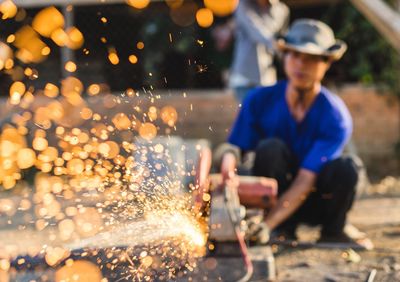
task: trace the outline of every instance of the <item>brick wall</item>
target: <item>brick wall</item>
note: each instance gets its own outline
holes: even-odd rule
[[[337,93],[341,96],[349,108],[354,120],[354,130],[353,139],[360,155],[366,164],[371,174],[381,176],[389,174],[400,174],[399,160],[395,156],[395,144],[400,141],[400,115],[399,100],[389,93],[375,90],[377,89],[364,87],[357,85],[348,85],[337,89]]]
[[[400,174],[399,162],[395,155],[395,145],[400,139],[400,117],[399,100],[388,92],[379,91],[375,88],[358,85],[347,85],[333,89],[345,102],[351,113],[354,123],[353,141],[358,154],[362,157],[370,174],[374,177],[379,177],[390,174]],[[188,91],[188,97],[183,99],[180,94],[170,96],[165,102],[176,106],[182,118],[178,128],[178,133],[190,138],[209,138],[214,145],[224,141],[231,125],[236,115],[237,105],[232,95],[225,91],[209,91]],[[190,111],[190,104],[194,106]]]
[[[373,88],[369,88],[358,85],[347,85],[335,88],[335,92],[339,94],[348,106],[353,117],[354,125],[353,141],[359,154],[365,162],[370,174],[374,176],[379,177],[390,174],[400,174],[399,163],[394,154],[394,147],[400,138],[400,118],[399,100],[388,93],[382,93]],[[229,91],[215,90],[187,90],[185,91],[171,91],[167,93],[155,92],[162,98],[156,101],[155,105],[160,108],[164,105],[173,105],[179,113],[179,120],[176,133],[186,138],[208,138],[213,145],[223,142],[226,138],[237,112],[238,106],[235,100]],[[150,104],[149,99],[143,99],[140,106],[145,110]],[[109,111],[111,115],[113,110],[106,109],[100,110],[101,104],[96,104],[96,111]],[[0,103],[0,116],[5,115],[4,103]],[[132,105],[126,104],[124,110],[126,112],[133,111]]]

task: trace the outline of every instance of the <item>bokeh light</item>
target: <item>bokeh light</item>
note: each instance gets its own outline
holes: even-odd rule
[[[139,61],[138,60],[137,56],[132,54],[133,55],[130,55],[128,59],[129,59],[130,63],[135,64]]]
[[[143,9],[147,7],[149,5],[150,1],[151,0],[126,0],[127,4],[137,9]]]
[[[144,47],[144,43],[141,41],[139,41],[139,43],[138,41],[136,45],[137,49],[142,50]]]
[[[239,3],[239,0],[204,0],[204,4],[206,8],[210,9],[215,15],[222,17],[227,16],[233,13],[236,9]]]
[[[33,63],[31,62],[37,63],[43,61],[45,57],[42,53],[42,50],[47,46],[39,37],[35,30],[31,27],[26,25],[19,29],[15,34],[15,40],[13,43],[18,49],[15,55],[18,59],[25,63]]]
[[[73,76],[69,76],[61,81],[61,94],[66,97],[72,96],[75,94],[81,94],[84,88],[83,83],[77,78]]]
[[[36,159],[36,155],[34,151],[32,149],[28,148],[23,148],[19,150],[17,154],[17,164],[20,169],[26,169],[32,167],[35,163]]]
[[[73,71],[74,73],[77,69],[77,67],[75,63],[71,61],[67,61],[69,62],[66,62],[65,66],[65,70],[72,73]]]
[[[66,30],[66,34],[68,38],[66,45],[67,47],[75,50],[81,48],[84,42],[84,38],[83,35],[78,28],[74,27],[71,27]]]
[[[189,26],[195,22],[196,12],[198,8],[197,4],[193,1],[191,0],[187,0],[189,1],[183,1],[185,2],[181,5],[175,8],[170,9],[170,16],[173,22],[178,25],[184,27],[185,27]]]
[[[147,140],[150,140],[156,137],[157,133],[157,129],[155,125],[151,123],[147,122],[148,123],[143,123],[139,129],[139,135],[143,138]]]
[[[108,58],[111,64],[115,65],[119,64],[120,61],[116,50],[113,48],[109,48],[109,51]]]
[[[101,270],[125,272],[128,278],[136,277],[140,280],[151,281],[159,269],[166,272],[165,277],[173,278],[183,268],[193,269],[197,257],[204,255],[205,231],[190,211],[191,204],[189,195],[182,193],[184,187],[180,177],[185,174],[181,166],[170,169],[174,162],[171,158],[169,147],[157,137],[159,132],[171,132],[176,129],[178,114],[174,107],[157,105],[158,95],[145,100],[141,89],[128,88],[123,94],[114,94],[104,81],[83,82],[71,74],[78,70],[73,57],[62,66],[70,74],[60,81],[42,81],[41,67],[35,65],[51,54],[58,54],[59,48],[52,43],[75,50],[81,48],[85,41],[84,34],[76,27],[65,27],[65,20],[60,10],[52,6],[41,10],[31,19],[26,19],[27,12],[23,9],[18,10],[7,0],[0,3],[0,11],[4,17],[18,19],[20,28],[14,34],[7,34],[7,43],[13,45],[15,52],[5,43],[0,43],[0,69],[10,70],[13,82],[9,90],[9,103],[12,111],[0,125],[0,188],[18,196],[0,200],[0,214],[10,217],[10,228],[14,227],[11,217],[17,216],[18,234],[34,234],[32,241],[24,242],[19,238],[8,238],[0,244],[1,251],[10,242],[20,241],[18,247],[11,247],[5,251],[4,256],[13,256],[20,253],[39,257],[56,272],[55,281],[104,281]],[[195,1],[167,0],[174,21],[183,27],[194,23],[197,9]],[[119,57],[116,47],[112,46],[112,38],[103,36],[101,40],[108,51],[108,59],[112,65],[118,65],[123,58],[124,63],[138,64],[145,46],[144,41],[130,41],[136,49],[127,58]],[[97,249],[120,243],[130,247],[123,254],[113,247],[106,251],[106,260],[93,262],[71,259],[72,249],[82,250],[81,258],[96,256]],[[131,0],[127,3],[138,10],[149,6],[150,0]],[[8,271],[10,267],[9,261],[0,259],[0,269]],[[105,16],[100,15],[99,19],[104,27],[111,23]],[[18,266],[29,265],[28,260],[19,259]],[[200,13],[199,25],[204,23],[205,16]],[[93,54],[86,47],[81,54]],[[29,248],[22,248],[22,244],[29,244]],[[71,11],[72,6],[66,6],[67,12]]]
[[[48,56],[50,54],[51,50],[48,46],[45,46],[42,50],[41,54],[44,56]]]
[[[64,266],[57,270],[55,276],[55,281],[58,282],[74,281],[89,282],[102,282],[103,277],[99,268],[94,264],[88,261],[82,260],[77,261],[71,261]]]
[[[43,9],[36,14],[32,22],[32,27],[41,35],[45,37],[50,37],[55,30],[61,29],[64,27],[65,21],[63,15],[58,10],[58,9],[53,6]]]
[[[20,81],[15,81],[11,86],[9,91],[11,96],[15,94],[17,94],[21,96],[25,93],[26,89],[25,85],[24,83]]]
[[[2,19],[5,20],[11,18],[13,18],[17,13],[18,9],[16,5],[10,0],[5,0],[0,3],[0,11],[2,15]]]
[[[199,26],[205,28],[210,27],[213,23],[214,17],[213,19],[213,14],[211,10],[206,8],[200,8],[196,13],[196,19]]]
[[[96,234],[102,229],[103,223],[101,216],[95,208],[91,208],[90,207],[86,208],[83,208],[79,210],[77,215],[74,216],[75,227],[77,231],[81,236],[86,237],[92,236]]]
[[[173,126],[175,125],[178,119],[178,114],[175,108],[171,106],[166,106],[161,109],[161,118],[165,124],[167,124],[172,127]]]
[[[46,252],[45,259],[47,264],[51,266],[55,266],[58,263],[63,259],[69,256],[69,251],[61,247],[47,247]]]
[[[166,0],[166,4],[171,8],[177,8],[181,6],[183,4],[184,0]]]
[[[45,84],[44,93],[47,97],[52,98],[54,98],[58,96],[59,95],[59,91],[58,87],[54,84],[50,83]]]
[[[59,29],[55,29],[51,34],[51,38],[58,46],[63,47],[67,44],[69,39],[68,34],[61,28],[57,28]]]
[[[7,37],[6,42],[9,43],[13,43],[15,39],[15,35],[13,34],[11,34]]]

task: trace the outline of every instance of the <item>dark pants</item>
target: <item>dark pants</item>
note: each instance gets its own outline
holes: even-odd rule
[[[351,207],[354,200],[358,180],[361,167],[361,162],[354,157],[344,156],[326,163],[318,175],[314,190],[299,209],[287,220],[278,227],[288,231],[290,230],[294,231],[299,223],[305,223],[313,225],[322,224],[322,234],[336,234],[342,232],[346,221],[346,216]],[[278,192],[279,196],[288,190],[298,171],[299,165],[298,161],[292,153],[284,143],[278,139],[268,139],[261,142],[257,149],[252,174],[256,176],[262,176],[274,178],[278,181]]]

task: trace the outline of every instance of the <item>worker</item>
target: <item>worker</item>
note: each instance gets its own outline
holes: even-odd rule
[[[276,83],[277,76],[274,61],[274,45],[275,37],[287,28],[289,20],[289,10],[287,6],[278,0],[241,0],[234,15],[235,44],[234,48],[233,61],[231,68],[231,73],[229,79],[229,87],[233,89],[236,98],[240,104],[249,90],[256,86],[264,86]]]
[[[262,240],[266,240],[271,230],[287,239],[296,239],[296,229],[299,223],[305,223],[322,226],[319,242],[336,242],[366,245],[370,248],[372,243],[366,238],[360,237],[361,232],[350,232],[345,228],[347,214],[353,203],[360,170],[362,164],[357,157],[341,155],[352,134],[352,119],[343,101],[320,84],[332,62],[339,60],[348,48],[345,43],[335,38],[333,31],[323,22],[311,19],[299,19],[294,22],[287,33],[276,42],[276,46],[283,56],[284,69],[287,79],[268,87],[258,87],[251,91],[245,99],[229,136],[229,142],[239,148],[244,157],[248,152],[255,151],[255,157],[251,171],[252,175],[275,178],[278,183],[278,202],[266,216],[258,231]]]

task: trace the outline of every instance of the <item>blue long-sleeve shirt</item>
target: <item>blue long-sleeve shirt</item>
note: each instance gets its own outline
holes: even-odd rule
[[[345,145],[351,136],[352,132],[352,120],[347,108],[341,99],[323,87],[301,122],[297,122],[291,114],[285,97],[287,82],[282,81],[271,87],[260,87],[251,91],[245,99],[240,112],[231,131],[228,141],[244,150],[254,150],[260,141],[267,138],[280,138],[296,156],[302,168],[318,173],[324,164],[340,156]]]

